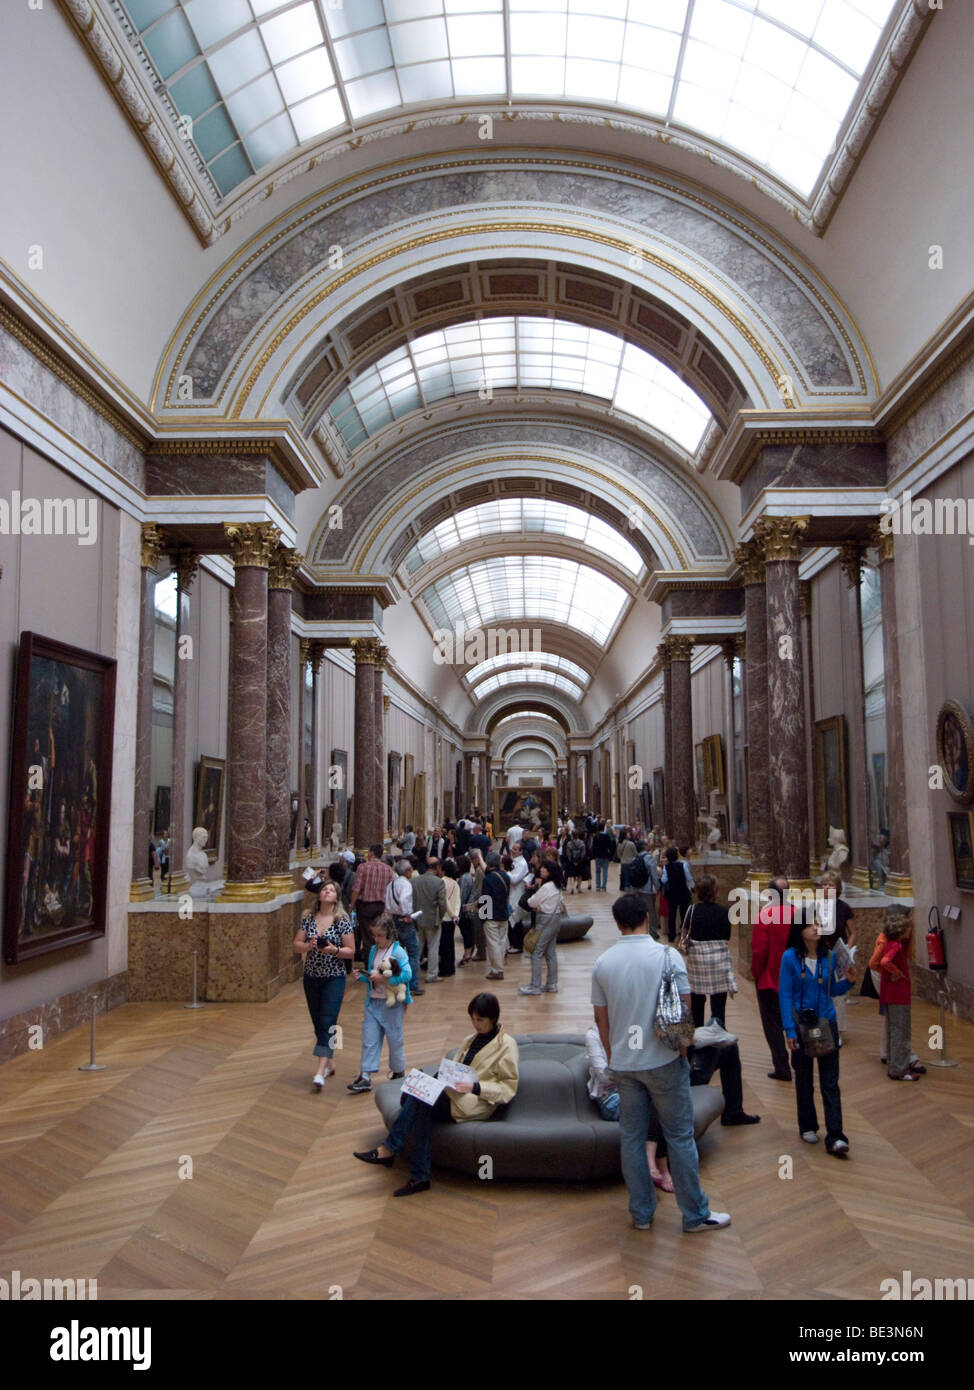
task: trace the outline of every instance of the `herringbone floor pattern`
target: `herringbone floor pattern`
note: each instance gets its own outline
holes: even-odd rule
[[[878,1298],[885,1277],[974,1278],[974,1028],[952,1021],[948,1039],[957,1070],[931,1070],[918,1084],[892,1084],[877,1059],[879,1023],[874,1000],[851,1004],[840,1079],[852,1160],[843,1165],[797,1137],[793,1088],[767,1079],[769,1061],[750,984],[730,1003],[727,1022],[742,1042],[746,1108],[763,1116],[756,1128],[711,1129],[701,1142],[701,1174],[713,1208],[732,1212],[732,1229],[695,1239],[683,1237],[674,1198],[663,1196],[651,1234],[631,1230],[623,1184],[493,1184],[435,1170],[432,1192],[403,1202],[391,1197],[400,1175],[362,1166],[350,1154],[381,1139],[374,1101],[344,1089],[358,1069],[363,988],[350,985],[342,1018],[346,1046],[323,1097],[310,1094],[312,1035],[299,982],[268,1005],[213,1005],[194,1013],[176,1004],[127,1005],[99,1020],[99,1058],[109,1070],[87,1075],[75,1069],[87,1056],[87,1032],[82,1028],[0,1070],[0,1276],[97,1278],[99,1297],[181,1299],[364,1298],[447,1299],[789,1299]],[[561,991],[557,996],[519,997],[528,970],[522,956],[509,959],[506,980],[494,986],[511,1032],[581,1031],[590,1020],[589,977],[595,956],[616,938],[607,895],[591,895],[596,922],[588,940],[560,948]],[[479,964],[428,990],[409,1012],[406,1047],[411,1065],[437,1059],[467,1031],[466,1006],[487,969]],[[924,1057],[933,1008],[914,1004],[913,1043]],[[790,1155],[794,1176],[780,1177]]]

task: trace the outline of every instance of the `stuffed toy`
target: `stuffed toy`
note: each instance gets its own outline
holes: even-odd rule
[[[390,1008],[395,1007],[397,1003],[405,1003],[406,997],[406,987],[404,982],[394,986],[386,983],[386,1006]],[[391,957],[386,957],[378,967],[379,971],[387,980],[394,974],[398,974],[398,967]]]

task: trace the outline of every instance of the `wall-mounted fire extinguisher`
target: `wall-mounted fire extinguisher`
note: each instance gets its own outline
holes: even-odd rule
[[[928,956],[928,965],[931,970],[946,970],[947,966],[944,935],[941,924],[939,910],[936,906],[932,906],[928,915],[928,930],[926,934],[926,944]]]

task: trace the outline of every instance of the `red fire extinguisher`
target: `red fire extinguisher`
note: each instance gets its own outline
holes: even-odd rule
[[[939,910],[933,905],[928,916],[928,930],[926,934],[926,944],[928,956],[928,965],[931,970],[947,970],[944,933],[941,926]]]

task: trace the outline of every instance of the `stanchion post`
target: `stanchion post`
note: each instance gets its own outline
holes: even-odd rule
[[[87,1064],[79,1065],[78,1070],[85,1071],[96,1071],[106,1069],[106,1064],[100,1064],[95,1061],[96,1047],[96,1031],[97,995],[90,996],[91,1007],[90,1030],[90,1058]]]
[[[954,1068],[959,1066],[959,1062],[948,1059],[946,1048],[946,1011],[947,993],[943,989],[938,995],[939,1011],[939,1021],[941,1045],[940,1051],[941,1055],[939,1059],[931,1060],[930,1065],[935,1067]]]
[[[185,1009],[200,1009],[205,1007],[205,1003],[197,1000],[197,970],[198,952],[193,950],[193,993],[192,1002],[184,1005]]]

